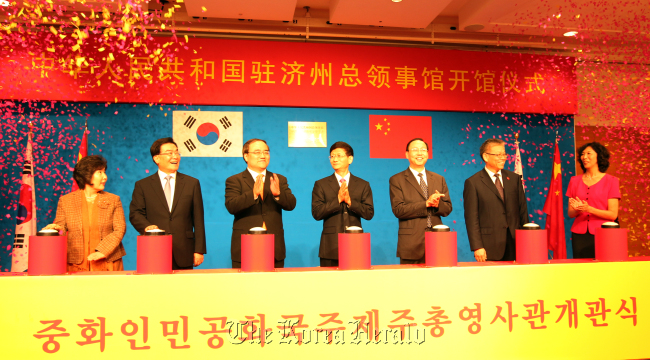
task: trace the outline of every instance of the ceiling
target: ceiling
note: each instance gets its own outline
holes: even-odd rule
[[[176,32],[200,36],[277,39],[281,40],[387,44],[402,46],[429,46],[472,49],[498,48],[502,51],[550,51],[577,54],[591,41],[591,52],[616,56],[611,47],[650,48],[650,7],[647,0],[405,0],[396,3],[391,0],[130,0],[142,4],[143,10],[167,12],[173,6],[175,11],[171,20]],[[81,6],[116,4],[114,0],[85,0],[85,3],[66,0],[54,0],[55,3],[79,12]],[[579,31],[577,36],[563,37],[567,31]],[[634,61],[648,63],[644,53]],[[598,39],[599,46],[594,46],[594,39]]]
[[[196,20],[187,28],[190,32],[226,36],[269,36],[318,41],[364,42],[387,42],[408,45],[435,45],[507,47],[522,49],[537,49],[578,52],[579,36],[594,38],[605,36],[618,45],[628,40],[621,35],[631,31],[636,34],[635,41],[646,41],[649,33],[650,8],[645,0],[594,1],[588,0],[405,0],[396,3],[390,0],[184,0],[184,7],[176,12],[177,21],[200,19],[200,24]],[[561,35],[568,31],[579,31],[578,37],[565,38]],[[151,0],[148,7],[156,7],[159,0]]]

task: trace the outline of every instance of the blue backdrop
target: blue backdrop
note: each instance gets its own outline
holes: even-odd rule
[[[78,150],[78,141],[87,118],[89,129],[89,154],[102,154],[108,161],[106,191],[121,196],[127,219],[127,232],[123,241],[128,255],[124,258],[125,269],[134,270],[136,262],[136,232],[128,222],[128,207],[135,181],[150,175],[157,170],[148,151],[154,140],[172,135],[172,112],[177,109],[209,111],[242,111],[244,121],[244,141],[253,137],[266,139],[271,151],[269,170],[286,176],[297,201],[295,210],[284,214],[287,251],[286,267],[318,266],[318,249],[322,224],[311,217],[311,192],[315,181],[333,173],[328,158],[330,145],[336,141],[345,141],[354,148],[355,156],[350,169],[352,173],[370,182],[374,194],[375,216],[370,222],[363,222],[364,230],[372,234],[372,264],[397,264],[396,251],[398,223],[390,208],[388,177],[407,169],[407,159],[369,159],[369,114],[431,116],[433,137],[431,149],[434,158],[427,162],[427,169],[443,175],[449,187],[453,211],[443,222],[458,232],[458,261],[473,261],[465,230],[462,193],[464,180],[484,167],[478,153],[480,144],[489,137],[501,137],[509,143],[507,151],[514,155],[514,132],[521,132],[520,138],[531,220],[543,224],[545,216],[541,214],[550,180],[554,139],[557,131],[560,136],[559,145],[563,160],[563,183],[565,190],[574,171],[574,125],[572,116],[372,110],[301,108],[136,105],[130,104],[55,104],[34,118],[37,137],[36,180],[39,230],[54,219],[58,197],[71,185],[69,165]],[[184,157],[180,165],[180,172],[199,179],[203,190],[208,253],[201,268],[230,268],[230,240],[233,216],[224,207],[225,178],[245,170],[246,164],[242,158],[202,158]],[[14,237],[16,192],[19,188],[22,165],[18,159],[23,152],[27,123],[18,121],[1,139],[3,147],[19,137],[13,159],[4,162],[0,174],[3,179],[1,205],[4,213],[0,221],[1,233],[0,269],[7,272],[10,267],[10,249]],[[314,121],[327,122],[328,148],[288,148],[287,121]],[[568,240],[571,221],[565,223]],[[505,167],[514,170],[514,162],[509,162]],[[42,105],[32,104],[27,106],[37,110]],[[570,242],[567,251],[571,257]]]

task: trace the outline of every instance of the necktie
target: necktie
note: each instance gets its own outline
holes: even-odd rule
[[[172,175],[168,175],[164,178],[167,180],[165,184],[164,189],[165,198],[166,198],[169,209],[171,212],[172,204],[171,184]]]
[[[422,173],[417,174],[420,178],[420,185],[426,199],[428,199],[428,189]],[[431,218],[428,206],[427,209],[427,227],[430,228],[432,227]]]
[[[504,190],[502,184],[500,180],[500,173],[499,175],[498,173],[494,175],[495,179],[495,185],[497,189],[502,200],[504,200]]]
[[[339,232],[344,232],[347,227],[349,227],[349,221],[348,206],[346,202],[344,202],[346,201],[342,202],[343,212],[342,214],[343,218],[343,229]],[[340,186],[341,186],[346,183],[346,181],[343,177],[340,181]]]
[[[258,174],[257,178],[256,176],[256,181],[261,178],[262,184],[264,181],[264,175],[262,174]],[[261,200],[265,200],[263,198],[263,192],[264,192],[262,189],[262,193],[261,191],[260,196]]]
[[[262,174],[258,174],[256,178],[256,182],[259,179],[261,179],[262,183],[264,180],[264,175]],[[263,196],[264,190],[262,190],[259,197],[262,201],[260,203],[262,207],[264,206],[263,203]],[[264,219],[262,217],[263,221],[262,228],[264,228],[266,231],[267,229]],[[262,212],[263,214],[263,211]]]

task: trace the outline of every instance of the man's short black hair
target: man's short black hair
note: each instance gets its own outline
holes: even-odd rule
[[[330,149],[330,155],[334,150],[339,148],[344,150],[347,156],[354,156],[353,150],[351,146],[348,144],[344,142],[340,141],[333,143]]]
[[[487,152],[489,147],[493,145],[504,145],[505,141],[495,138],[491,138],[484,141],[479,150],[481,159],[483,159],[482,155]]]
[[[407,153],[409,151],[409,147],[412,142],[416,141],[420,141],[424,142],[427,148],[427,152],[429,149],[429,147],[427,142],[421,138],[415,138],[411,140],[407,143],[406,149]]]
[[[173,144],[178,148],[177,144],[174,142],[173,138],[169,137],[165,137],[167,138],[162,138],[155,141],[152,145],[150,149],[150,151],[152,158],[157,155],[160,155],[160,150],[163,145],[169,143]]]

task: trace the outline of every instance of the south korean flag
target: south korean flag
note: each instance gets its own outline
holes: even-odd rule
[[[241,157],[243,144],[243,112],[187,111],[173,111],[173,138],[177,142],[180,154],[184,157]]]

